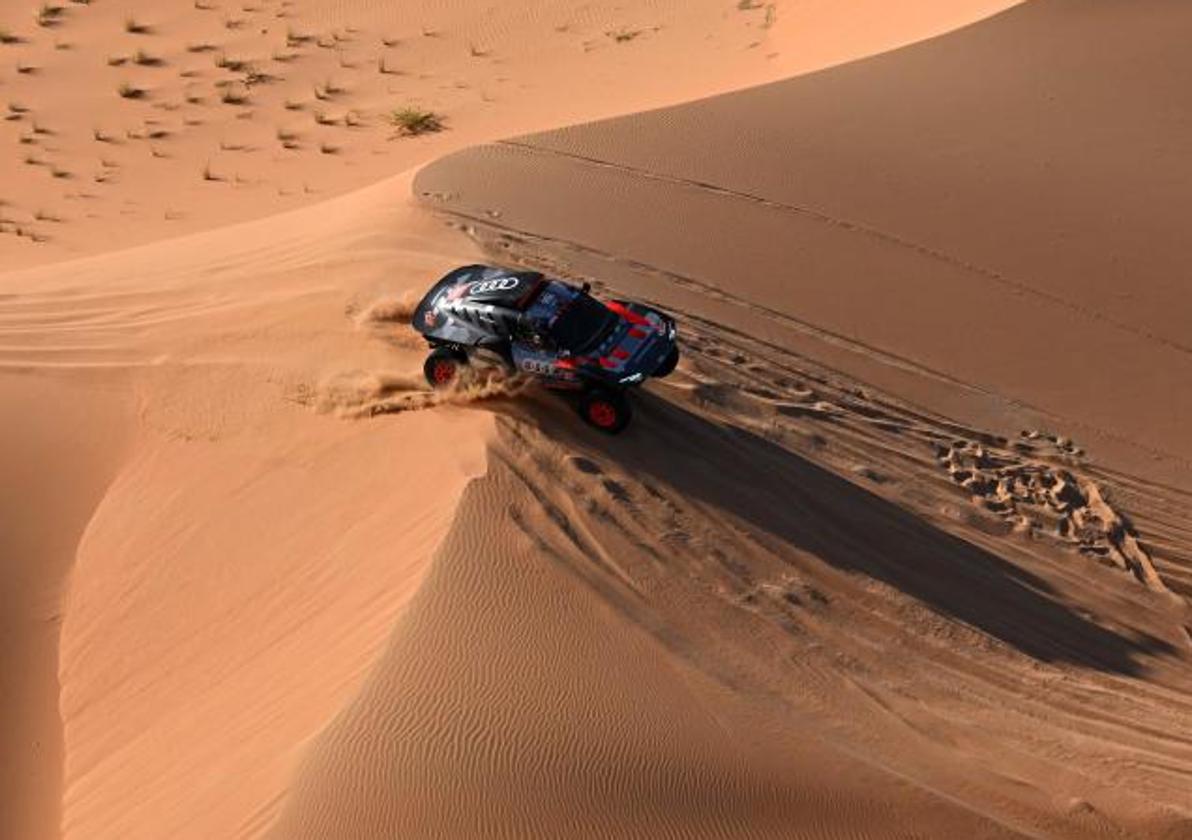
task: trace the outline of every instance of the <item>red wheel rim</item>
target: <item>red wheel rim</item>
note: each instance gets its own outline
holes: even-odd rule
[[[589,404],[588,411],[589,419],[596,425],[602,428],[610,428],[616,424],[618,415],[615,407],[608,402],[600,401],[595,401]]]
[[[456,373],[456,364],[448,360],[437,360],[432,369],[432,378],[436,384],[444,385],[452,381]]]

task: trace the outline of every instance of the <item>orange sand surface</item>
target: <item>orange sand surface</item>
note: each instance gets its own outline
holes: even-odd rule
[[[1191,15],[1176,1],[675,2],[273,0],[171,4],[90,0],[0,11],[0,612],[0,838],[768,837],[1181,838],[1192,835],[1192,523],[1184,241],[1188,178],[1183,33]],[[424,346],[406,323],[421,292],[451,266],[480,261],[530,266],[659,305],[680,319],[680,369],[635,394],[635,425],[617,438],[598,434],[555,397],[502,382],[431,393],[420,375]],[[411,135],[392,115],[405,107],[433,113],[441,129]]]

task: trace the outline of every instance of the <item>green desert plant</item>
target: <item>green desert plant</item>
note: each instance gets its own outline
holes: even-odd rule
[[[390,116],[391,121],[398,129],[400,135],[407,136],[414,136],[442,131],[445,127],[444,118],[435,112],[411,106],[406,106],[393,111]]]

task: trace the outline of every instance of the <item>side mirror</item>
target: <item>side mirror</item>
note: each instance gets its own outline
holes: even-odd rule
[[[581,286],[582,292],[586,293],[590,292],[591,286],[590,282],[585,281]]]

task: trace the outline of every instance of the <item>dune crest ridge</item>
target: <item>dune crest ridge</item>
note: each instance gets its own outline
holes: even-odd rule
[[[857,62],[1018,5],[1006,2],[831,3],[506,3],[277,2],[168,10],[138,0],[124,10],[81,2],[2,26],[16,33],[4,131],[14,158],[0,211],[0,398],[7,429],[4,564],[5,671],[29,676],[6,693],[0,834],[34,838],[530,836],[886,837],[896,825],[929,837],[1184,837],[1190,830],[1192,487],[1179,420],[1186,369],[1176,286],[1157,280],[1179,241],[1161,213],[1136,204],[1123,168],[1105,165],[1083,181],[1073,167],[1140,141],[1124,127],[1070,159],[1043,125],[1138,88],[1141,77],[1089,91],[1066,75],[1055,99],[1014,72],[1015,60],[1093,70],[1086,45],[1110,30],[1158,38],[1145,13],[1187,14],[1160,0],[1126,8],[1039,0],[942,37]],[[683,365],[642,394],[632,433],[608,440],[578,425],[566,404],[511,381],[481,381],[432,395],[418,381],[423,348],[400,327],[427,283],[455,264],[487,260],[535,267],[671,309],[683,322]],[[1048,184],[1059,209],[1044,230],[1022,225],[1030,202],[967,204],[1014,180]],[[947,120],[987,68],[995,154]],[[1137,238],[1079,201],[1117,190],[1139,215]],[[1128,101],[1139,126],[1169,127],[1162,84]],[[444,130],[411,137],[391,112],[407,106],[443,117]],[[1121,256],[1146,253],[1146,281],[1124,293]],[[1119,54],[1141,73],[1162,63],[1124,39]],[[1071,51],[1054,49],[1048,27],[1071,22]],[[1097,271],[1098,241],[1112,244],[1105,274]],[[1148,170],[1163,207],[1181,206]],[[1061,254],[1056,272],[1032,271],[1051,252]],[[997,122],[1024,101],[1030,120]]]

